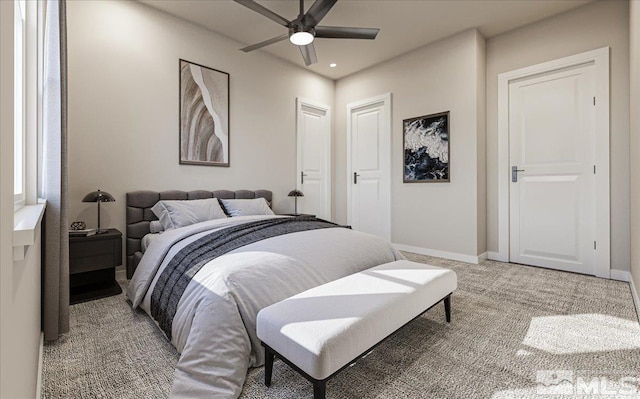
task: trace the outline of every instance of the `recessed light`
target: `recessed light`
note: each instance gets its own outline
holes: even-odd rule
[[[329,65],[331,68],[334,68],[338,65],[336,63],[332,63]]]

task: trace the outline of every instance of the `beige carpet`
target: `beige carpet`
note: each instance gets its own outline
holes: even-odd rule
[[[367,356],[329,382],[327,398],[479,398],[640,397],[640,330],[628,284],[620,282],[537,268],[488,261],[475,265],[405,253],[410,260],[451,268],[457,272],[459,287],[452,297],[452,324],[444,323],[444,309],[440,304],[405,327]],[[167,398],[178,355],[148,317],[140,311],[133,311],[121,295],[71,306],[71,332],[54,344],[44,345],[44,398]],[[267,389],[263,384],[263,368],[250,370],[241,398],[312,398],[311,385],[278,360],[274,367],[273,386]]]

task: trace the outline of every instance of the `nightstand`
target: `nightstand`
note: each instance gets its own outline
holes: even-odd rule
[[[312,214],[304,214],[288,213],[285,213],[281,214],[278,215],[282,215],[286,216],[303,217],[308,218],[312,217],[316,217],[316,215]]]
[[[116,229],[108,229],[108,232],[85,237],[69,237],[70,302],[72,304],[115,295],[123,292],[115,279],[115,267],[122,264],[122,233]]]

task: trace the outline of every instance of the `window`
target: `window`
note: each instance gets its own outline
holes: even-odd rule
[[[14,122],[14,201],[17,207],[25,204],[25,200],[25,105],[25,91],[26,87],[25,80],[25,55],[26,7],[25,0],[15,1],[14,12]]]

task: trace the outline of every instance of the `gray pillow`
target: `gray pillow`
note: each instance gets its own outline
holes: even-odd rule
[[[157,216],[164,230],[168,230],[186,226],[205,221],[227,217],[216,198],[207,198],[209,199],[191,200],[165,200],[157,202],[151,209],[153,213]]]
[[[273,211],[270,208],[265,198],[257,198],[255,199],[221,199],[223,205],[229,215],[233,217],[238,216],[265,215],[274,215]]]

